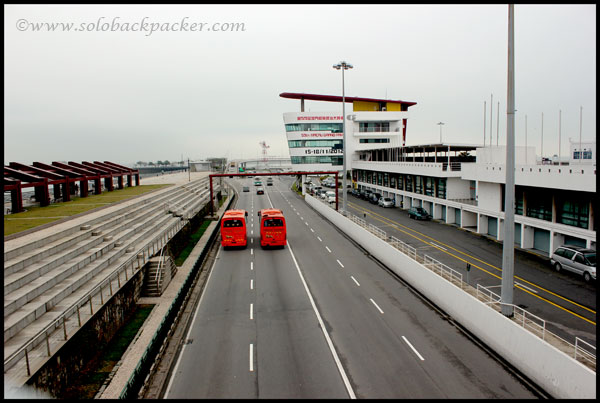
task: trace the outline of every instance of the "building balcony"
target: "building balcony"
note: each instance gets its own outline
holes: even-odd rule
[[[373,161],[355,160],[351,162],[351,169],[361,169],[382,172],[386,172],[403,174],[420,175],[436,177],[461,177],[461,172],[464,165],[471,165],[474,163],[466,163],[454,162],[449,164],[446,162],[435,163],[423,162],[405,162],[383,161]]]

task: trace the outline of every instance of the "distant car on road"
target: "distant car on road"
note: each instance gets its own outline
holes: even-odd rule
[[[265,194],[264,193],[264,188],[260,187],[258,187],[257,190],[257,195]]]
[[[596,251],[591,249],[570,245],[564,245],[557,248],[552,255],[550,262],[557,272],[563,269],[582,275],[585,281],[589,283],[592,279],[596,281]]]
[[[377,204],[380,198],[382,197],[381,194],[377,193],[372,193],[369,197],[368,201],[372,204]]]
[[[420,219],[425,220],[429,220],[431,219],[431,215],[422,207],[412,207],[408,210],[408,214],[409,218]]]
[[[378,205],[382,207],[394,207],[395,205],[394,201],[391,198],[387,197],[381,197],[378,202]]]
[[[262,184],[263,183],[259,180],[255,180],[254,183],[255,186],[261,186]]]
[[[249,192],[249,187],[247,186],[243,186],[243,192]]]
[[[327,191],[326,194],[326,199],[331,205],[331,203],[335,203],[336,199],[336,195],[334,191]]]

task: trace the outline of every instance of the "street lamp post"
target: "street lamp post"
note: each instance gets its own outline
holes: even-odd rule
[[[440,145],[442,142],[442,125],[446,124],[442,122],[440,122],[436,124],[440,126]]]
[[[347,210],[347,205],[346,182],[346,171],[347,163],[346,165],[347,157],[346,159],[347,149],[345,123],[346,118],[345,115],[345,99],[344,76],[344,70],[351,69],[354,67],[345,61],[342,61],[337,64],[332,66],[334,69],[342,71],[342,88],[343,120],[342,126],[343,136],[343,165],[342,192],[343,200],[342,209],[345,213]]]

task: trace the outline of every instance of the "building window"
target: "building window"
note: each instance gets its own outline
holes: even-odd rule
[[[377,185],[381,186],[382,184],[382,180],[383,174],[380,172],[378,172],[377,177]]]
[[[387,139],[375,138],[373,139],[360,139],[359,142],[362,143],[390,143],[390,139]]]
[[[383,178],[383,185],[384,187],[388,187],[389,185],[389,173],[385,172],[387,173],[384,173]]]
[[[343,165],[343,157],[333,156],[291,156],[291,164],[331,164],[336,166],[339,165]]]
[[[571,199],[567,200],[564,200],[557,202],[557,222],[560,223],[581,228],[588,229],[589,221],[589,202],[586,200]]]
[[[523,190],[516,187],[515,190],[515,214],[518,215],[523,215],[523,194],[524,194]]]
[[[402,174],[399,174],[398,176],[397,185],[397,189],[402,190],[404,190],[404,179]]]
[[[423,177],[421,176],[416,176],[415,179],[415,193],[423,194]]]
[[[446,179],[444,178],[439,178],[438,180],[436,193],[436,197],[443,199],[447,198],[446,197]]]
[[[286,132],[303,131],[329,131],[333,133],[342,133],[342,123],[297,123],[293,124],[285,124]]]
[[[432,196],[434,196],[434,178],[429,177],[425,177],[425,195]]]
[[[573,158],[574,159],[592,159],[592,151],[590,150],[584,150],[583,153],[580,151],[574,151]]]
[[[548,221],[552,221],[552,197],[550,193],[539,190],[533,192],[529,192],[527,198],[526,215],[529,217],[540,219]]]
[[[339,148],[343,148],[343,140],[289,140],[288,142],[289,148],[310,147],[320,147]]]
[[[406,191],[411,192],[413,192],[413,182],[412,180],[413,176],[411,175],[406,175],[406,188],[405,186]]]
[[[359,132],[388,132],[390,131],[389,127],[390,123],[388,122],[360,122],[359,127]]]
[[[396,175],[394,174],[390,174],[390,187],[392,188],[396,188]]]

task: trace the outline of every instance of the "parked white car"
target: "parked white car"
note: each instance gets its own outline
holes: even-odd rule
[[[582,275],[585,281],[589,283],[592,279],[596,281],[596,251],[591,249],[570,245],[564,245],[557,248],[552,255],[550,261],[557,272],[563,269]]]

